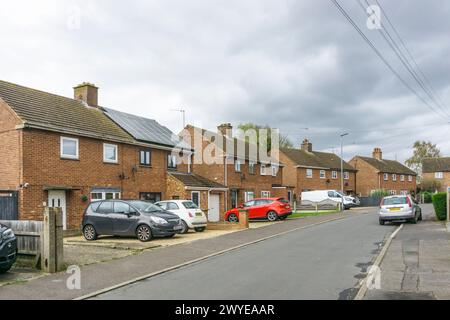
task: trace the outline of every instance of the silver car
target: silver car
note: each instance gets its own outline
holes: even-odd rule
[[[379,220],[380,225],[384,225],[388,221],[406,221],[410,222],[415,223],[422,220],[422,213],[421,208],[413,198],[409,195],[402,195],[398,196],[391,196],[383,198],[380,205]]]

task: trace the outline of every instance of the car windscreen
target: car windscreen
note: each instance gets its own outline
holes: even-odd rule
[[[190,201],[185,201],[182,203],[185,208],[188,209],[198,209],[198,207],[194,202]]]
[[[405,197],[395,197],[391,198],[385,198],[383,201],[383,205],[400,205],[407,204],[407,198]]]
[[[140,211],[146,213],[154,212],[158,212],[163,211],[163,209],[156,205],[152,203],[143,201],[132,201],[129,203]]]

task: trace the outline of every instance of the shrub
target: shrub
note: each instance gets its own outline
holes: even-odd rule
[[[447,193],[441,192],[443,193],[437,193],[432,196],[432,199],[433,205],[437,219],[443,221],[441,220],[446,220],[447,214]]]
[[[385,197],[390,195],[388,190],[382,189],[376,189],[378,190],[374,190],[370,193],[370,197],[380,198]]]
[[[429,192],[425,192],[421,193],[423,194],[423,199],[424,203],[432,203],[432,196],[433,194]]]

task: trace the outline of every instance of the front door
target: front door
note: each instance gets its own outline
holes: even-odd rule
[[[67,228],[67,223],[66,202],[66,191],[62,190],[49,190],[48,193],[48,207],[55,208],[60,208],[62,209],[63,219],[63,229],[66,230]]]
[[[209,198],[209,202],[208,219],[211,222],[219,222],[220,220],[220,195],[216,194],[210,194]]]

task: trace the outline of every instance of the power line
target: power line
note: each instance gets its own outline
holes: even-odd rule
[[[389,32],[387,28],[385,28],[384,24],[380,21],[381,28],[377,30],[380,31],[379,32],[399,59],[402,64],[429,98],[442,112],[444,116],[450,118],[450,114],[437,102],[435,97],[432,92],[428,89],[423,81],[419,75],[411,64]],[[370,15],[360,0],[356,0],[364,12],[370,17]],[[368,0],[365,0],[367,6],[371,6]]]
[[[409,85],[391,65],[381,53],[367,37],[353,20],[348,14],[343,7],[339,4],[337,0],[330,0],[338,9],[340,12],[354,28],[367,43],[376,54],[390,70],[403,84],[406,87],[420,100],[431,110],[435,113],[440,117],[443,115],[438,112],[425,100],[418,94],[416,90]]]

